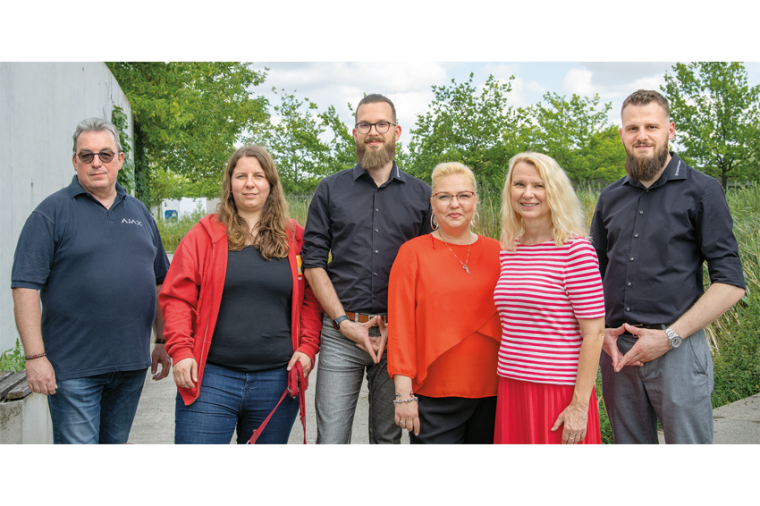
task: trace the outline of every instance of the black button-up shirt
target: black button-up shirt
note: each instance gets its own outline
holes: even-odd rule
[[[390,269],[402,244],[415,237],[431,232],[431,186],[401,171],[394,162],[389,179],[378,188],[367,171],[358,164],[352,169],[345,170],[324,178],[318,185],[310,205],[305,230],[302,258],[304,268],[325,268],[345,310],[354,312],[383,313],[387,312],[387,298]],[[328,264],[328,258],[331,251],[333,260]]]
[[[688,166],[672,152],[672,158],[659,179],[648,188],[627,176],[605,188],[599,198],[591,226],[590,235],[598,256],[604,287],[607,327],[617,327],[626,322],[632,324],[671,324],[690,308],[703,293],[703,262],[707,261],[710,282],[745,287],[742,268],[738,253],[738,244],[732,231],[733,223],[722,188],[718,181]]]

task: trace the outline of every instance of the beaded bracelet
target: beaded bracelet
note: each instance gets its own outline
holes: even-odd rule
[[[393,404],[395,405],[403,403],[416,402],[418,402],[418,398],[414,396],[410,397],[412,398],[406,399],[399,399],[393,400]]]
[[[154,343],[157,344],[164,344],[168,341],[167,340],[162,338],[163,339],[155,339]]]
[[[46,354],[44,351],[43,353],[34,355],[26,356],[25,355],[25,360],[29,361],[34,359],[41,358],[46,356]]]

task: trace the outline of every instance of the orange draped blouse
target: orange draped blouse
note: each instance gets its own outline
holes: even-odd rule
[[[428,234],[413,239],[402,245],[391,269],[388,300],[389,335],[387,349],[389,376],[402,375],[412,377],[414,393],[432,397],[453,397],[476,398],[495,396],[497,392],[497,356],[501,338],[501,326],[493,295],[500,273],[499,253],[501,248],[498,241],[481,236],[470,247],[468,259],[468,245],[448,245]],[[465,261],[469,269],[470,275],[461,266]]]

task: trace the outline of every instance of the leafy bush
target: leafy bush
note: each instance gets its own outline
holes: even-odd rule
[[[19,371],[25,369],[25,364],[26,362],[23,350],[18,339],[16,339],[15,348],[7,350],[0,355],[0,371]]]

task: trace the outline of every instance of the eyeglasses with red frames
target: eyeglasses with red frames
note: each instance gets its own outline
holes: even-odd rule
[[[92,163],[95,156],[98,156],[102,163],[108,163],[115,157],[115,153],[109,150],[106,150],[96,153],[86,150],[81,150],[77,155],[79,159],[82,163]]]
[[[433,197],[436,201],[442,204],[450,204],[455,197],[460,204],[467,203],[471,201],[475,196],[475,192],[471,191],[463,191],[454,195],[444,192],[439,192],[434,194]]]

